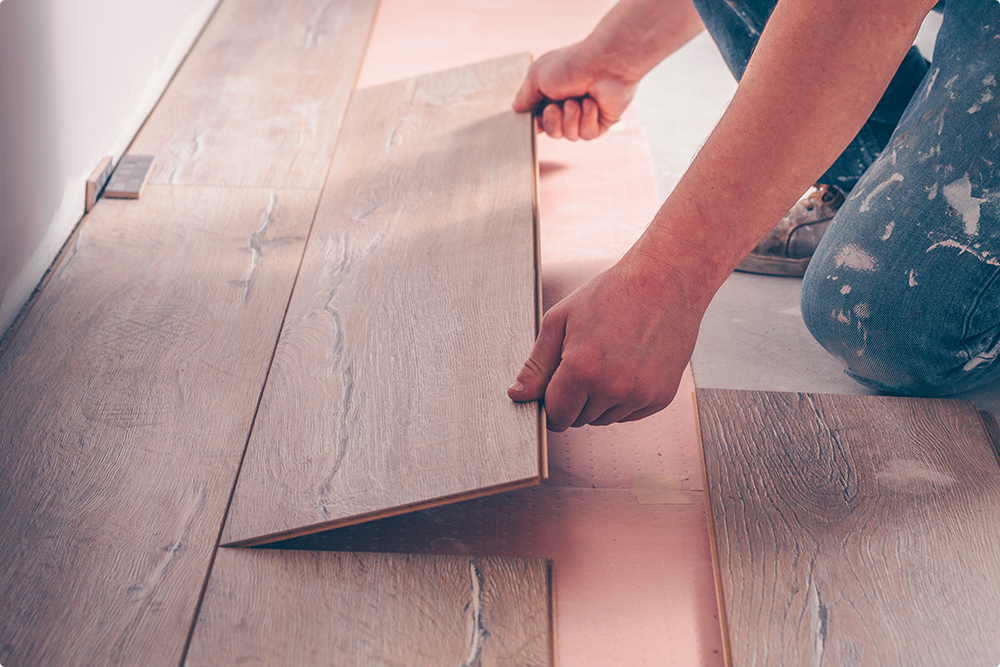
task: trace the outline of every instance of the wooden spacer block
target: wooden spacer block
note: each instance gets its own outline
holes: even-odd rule
[[[135,199],[139,198],[146,183],[154,160],[153,156],[143,155],[125,155],[119,162],[104,192],[104,196],[110,198],[120,198]]]
[[[112,173],[113,162],[111,157],[104,157],[86,182],[85,212],[89,212],[93,207],[100,196]]]

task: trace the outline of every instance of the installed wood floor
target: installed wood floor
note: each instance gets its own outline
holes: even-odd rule
[[[359,70],[379,0],[225,0],[220,6],[130,148],[131,153],[156,155],[151,183],[321,189],[336,145],[341,120]]]
[[[100,200],[91,211],[0,357],[0,661],[4,665],[177,665],[181,661],[222,526],[224,515],[320,193],[319,188],[375,12],[375,0],[271,2],[225,0],[148,122],[133,151],[152,154],[165,169],[138,201]],[[253,96],[276,108],[313,103],[310,119],[330,138],[317,145],[304,172],[319,171],[319,179],[302,179],[287,163],[281,124],[238,120]],[[186,163],[174,158],[174,131],[195,118],[216,118],[187,144],[194,151]],[[228,25],[255,24],[239,49],[225,35]],[[269,138],[260,146],[232,128],[241,125]],[[342,39],[333,27],[354,24],[360,39]],[[324,86],[316,87],[317,69],[323,69]],[[175,101],[198,98],[182,110]],[[214,183],[257,187],[206,187]]]
[[[5,665],[178,664],[207,573],[311,218],[319,192],[148,186],[142,200],[100,200],[0,360],[0,533],[5,538],[0,553],[0,663]]]
[[[225,543],[254,544],[540,482],[544,457],[538,404],[513,404],[504,391],[530,352],[536,329],[537,294],[535,197],[531,117],[512,113],[510,104],[531,60],[524,54],[358,91],[352,98],[244,462],[223,537]]]
[[[461,667],[551,667],[553,663],[549,563],[540,559],[478,558],[447,556],[295,552],[268,550],[223,549],[219,551],[185,665],[192,666],[258,665],[300,667],[338,665],[361,667],[438,667],[442,665]]]
[[[711,390],[697,390],[721,602],[728,636],[729,665],[796,665],[947,666],[994,665],[1000,661],[1000,532],[996,518],[1000,500],[1000,464],[977,410],[969,403],[942,400]]]

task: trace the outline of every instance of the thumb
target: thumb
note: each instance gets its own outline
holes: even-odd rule
[[[538,400],[543,398],[549,382],[560,362],[565,331],[565,319],[553,317],[552,312],[543,319],[540,333],[528,358],[519,372],[514,383],[507,389],[508,396],[513,400],[519,402]]]
[[[537,111],[546,97],[541,91],[532,72],[529,72],[528,76],[517,93],[512,106],[515,112]]]

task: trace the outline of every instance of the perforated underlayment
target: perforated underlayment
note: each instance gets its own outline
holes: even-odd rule
[[[621,424],[611,428],[588,428],[560,434],[549,433],[549,484],[555,486],[616,489],[632,489],[636,476],[661,476],[680,477],[682,490],[702,491],[701,461],[696,447],[683,447],[676,444],[690,438],[696,429],[690,396],[680,395],[677,406],[645,422]]]

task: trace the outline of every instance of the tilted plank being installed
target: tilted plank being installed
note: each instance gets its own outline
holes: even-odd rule
[[[215,563],[186,662],[187,667],[255,664],[296,667],[347,665],[359,667],[406,666],[549,667],[553,664],[549,565],[545,560],[497,558],[220,549]]]
[[[321,188],[334,150],[339,124],[358,72],[378,0],[224,0],[129,150],[133,153],[148,153],[157,157],[149,183],[301,188]]]
[[[0,662],[4,665],[179,665],[207,573],[319,192],[148,186],[142,200],[101,200],[0,359]]]
[[[793,665],[947,666],[994,665],[1000,660],[1000,536],[996,515],[1000,502],[1000,466],[975,408],[969,403],[945,400],[713,390],[697,390],[724,626],[728,626],[729,664],[737,667],[774,664]]]
[[[504,391],[531,349],[536,327],[537,307],[533,148],[531,117],[513,114],[509,106],[530,62],[524,54],[359,91],[353,96],[259,411],[224,532],[224,543],[252,544],[536,483],[542,474],[539,406],[509,402]]]

